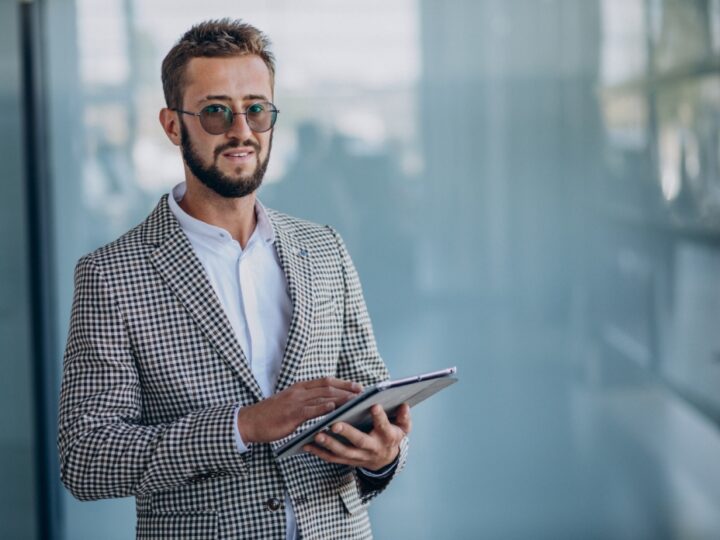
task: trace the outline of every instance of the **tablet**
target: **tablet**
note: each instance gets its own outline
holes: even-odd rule
[[[279,458],[295,455],[303,452],[303,446],[313,442],[315,436],[322,430],[328,434],[346,442],[342,437],[330,431],[330,427],[337,422],[343,422],[348,423],[367,433],[372,430],[373,425],[370,409],[374,404],[381,404],[391,421],[401,404],[406,403],[411,407],[426,399],[432,395],[456,382],[456,366],[442,370],[392,381],[386,381],[366,388],[363,393],[344,404],[336,410],[322,418],[320,422],[308,428],[290,439],[277,449],[276,454]]]

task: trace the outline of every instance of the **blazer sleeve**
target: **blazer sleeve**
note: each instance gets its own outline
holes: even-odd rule
[[[128,332],[116,300],[100,268],[90,254],[79,261],[75,273],[75,292],[65,356],[59,408],[58,443],[62,481],[74,496],[81,500],[88,500],[144,494],[219,476],[230,475],[246,475],[250,451],[242,454],[236,450],[233,429],[235,403],[196,411],[164,425],[144,425],[142,417],[143,395]]]
[[[343,331],[337,377],[358,382],[366,385],[373,384],[389,379],[389,373],[378,351],[370,319],[364,298],[358,274],[342,238],[334,229],[330,229],[337,243],[342,267],[344,286],[344,300]],[[407,436],[401,442],[396,466],[391,474],[381,478],[366,476],[360,469],[356,469],[355,473],[363,502],[367,502],[379,494],[405,466],[409,445]]]

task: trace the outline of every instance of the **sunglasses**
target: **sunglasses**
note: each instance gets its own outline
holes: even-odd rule
[[[174,108],[173,111],[198,117],[201,125],[206,132],[213,135],[219,135],[229,132],[234,122],[234,117],[238,115],[244,115],[249,127],[253,132],[260,133],[268,131],[272,129],[277,119],[277,115],[280,111],[271,102],[264,101],[251,104],[245,112],[235,112],[225,104],[209,104],[196,113]]]

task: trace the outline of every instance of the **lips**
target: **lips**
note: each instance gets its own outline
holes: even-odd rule
[[[224,158],[232,162],[237,163],[245,162],[250,160],[254,157],[255,153],[254,149],[248,148],[233,148],[225,151],[221,154]]]

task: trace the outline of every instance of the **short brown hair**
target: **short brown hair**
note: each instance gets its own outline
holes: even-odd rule
[[[265,63],[270,73],[271,87],[274,87],[275,65],[274,56],[270,50],[270,39],[257,28],[238,19],[223,18],[218,20],[208,20],[195,25],[186,32],[167,54],[162,63],[162,82],[166,103],[169,108],[181,107],[185,85],[184,76],[187,65],[192,58],[201,57],[227,57],[253,54],[259,56]]]

